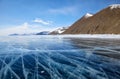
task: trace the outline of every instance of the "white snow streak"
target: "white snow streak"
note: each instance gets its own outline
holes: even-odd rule
[[[112,4],[114,5],[110,5],[110,9],[120,8],[120,4]]]

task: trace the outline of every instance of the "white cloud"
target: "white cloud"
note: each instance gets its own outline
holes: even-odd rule
[[[13,26],[8,28],[2,29],[0,29],[0,36],[2,36],[16,33],[19,34],[24,34],[25,32],[25,34],[29,33],[27,34],[32,33],[37,33],[41,31],[51,31],[52,29],[52,28],[41,26],[38,24],[30,24],[26,22],[22,24],[17,26]]]
[[[48,12],[58,14],[66,14],[75,13],[77,11],[77,7],[75,6],[70,6],[61,8],[53,9],[48,10]]]
[[[49,25],[53,22],[51,21],[45,21],[39,18],[37,18],[34,20],[32,21],[38,23],[45,25]]]
[[[40,30],[40,26],[39,28],[35,26],[36,27],[32,26],[26,22],[20,25],[7,28],[4,29],[0,29],[0,35],[7,35],[15,33],[21,34],[26,33],[30,33],[39,32]]]

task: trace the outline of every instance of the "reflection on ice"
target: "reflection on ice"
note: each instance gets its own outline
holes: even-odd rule
[[[116,50],[120,47],[118,40],[116,41],[110,41],[100,40],[96,42],[94,41],[96,40],[89,40],[73,38],[49,38],[43,37],[45,38],[35,37],[10,37],[9,36],[10,40],[0,40],[0,79],[120,79],[120,63],[119,58],[115,58],[115,57],[108,54],[115,53],[119,56],[120,50]],[[106,43],[101,43],[104,41]],[[110,43],[113,42],[112,44]]]

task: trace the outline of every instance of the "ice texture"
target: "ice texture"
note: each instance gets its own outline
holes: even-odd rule
[[[95,39],[88,39],[68,37],[52,36],[14,36],[12,37],[0,37],[0,79],[120,79],[120,62],[119,58],[112,57],[106,56],[106,53],[114,53],[119,55],[120,51],[120,40],[115,40],[115,39],[111,41],[107,40]],[[103,55],[100,54],[104,53],[103,54]]]

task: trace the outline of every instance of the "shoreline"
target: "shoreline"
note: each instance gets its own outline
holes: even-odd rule
[[[21,36],[26,37],[33,37],[31,36],[35,37],[33,36],[40,37],[56,37],[69,38],[90,38],[103,39],[120,39],[120,34],[62,34],[60,35],[16,35],[12,36],[6,35],[0,36],[1,37],[8,37],[6,36],[11,37],[23,37]]]

